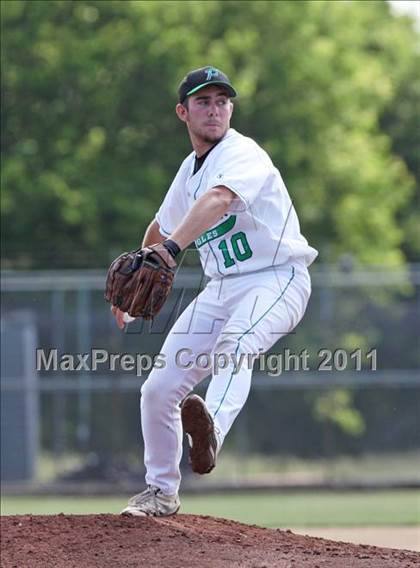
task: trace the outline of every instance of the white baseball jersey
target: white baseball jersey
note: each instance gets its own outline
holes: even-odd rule
[[[226,186],[237,195],[229,210],[217,223],[202,234],[195,242],[205,274],[211,278],[219,278],[223,276],[253,272],[275,265],[282,265],[299,259],[309,266],[319,254],[308,243],[301,233],[297,215],[279,171],[273,164],[267,153],[253,140],[242,135],[233,129],[229,129],[225,136],[209,154],[201,168],[194,175],[195,152],[191,153],[182,163],[156,216],[162,235],[169,237],[181,222],[196,200],[206,192],[217,186]]]

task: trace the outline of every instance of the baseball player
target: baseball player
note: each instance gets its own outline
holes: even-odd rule
[[[176,115],[186,125],[193,150],[182,163],[155,217],[144,234],[143,247],[155,245],[168,252],[173,259],[193,242],[198,250],[204,271],[211,281],[180,316],[167,336],[162,348],[165,364],[151,371],[141,390],[141,422],[145,448],[146,490],[130,499],[122,514],[136,516],[165,516],[175,514],[181,505],[178,494],[181,478],[179,466],[182,452],[183,431],[187,434],[190,447],[190,463],[194,472],[204,474],[212,471],[225,438],[249,394],[253,363],[256,357],[268,350],[277,340],[291,332],[303,317],[311,292],[311,284],[307,268],[318,255],[301,234],[297,215],[280,174],[265,151],[253,140],[230,128],[235,90],[226,75],[216,68],[208,66],[189,72],[179,86],[179,101],[176,107]],[[190,392],[210,373],[209,368],[200,361],[204,358],[212,362],[212,377],[204,400]],[[119,327],[123,328],[127,318],[115,305],[113,311]]]

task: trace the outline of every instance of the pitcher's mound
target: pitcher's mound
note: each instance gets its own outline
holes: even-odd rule
[[[204,568],[238,567],[269,568],[409,568],[420,567],[420,554],[413,552],[355,545],[296,535],[288,531],[246,525],[224,519],[202,516],[184,515],[162,518],[131,518],[112,515],[95,515],[83,516],[60,515],[56,516],[14,516],[1,518],[1,568],[129,568],[185,568],[189,566]]]

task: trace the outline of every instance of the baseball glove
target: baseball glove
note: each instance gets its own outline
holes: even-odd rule
[[[114,306],[118,307],[121,311],[126,312],[132,317],[142,317],[146,319],[151,319],[158,314],[166,300],[172,288],[176,265],[175,261],[164,245],[158,244],[122,254],[113,261],[109,268],[106,280],[106,286],[105,299]]]

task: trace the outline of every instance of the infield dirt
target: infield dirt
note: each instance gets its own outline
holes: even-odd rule
[[[2,516],[1,521],[1,568],[156,568],[184,568],[197,566],[201,568],[243,567],[262,568],[408,568],[420,567],[420,553],[344,543],[294,534],[289,531],[252,526],[214,517],[184,515],[162,518],[129,518],[113,515],[59,515],[55,516]]]

